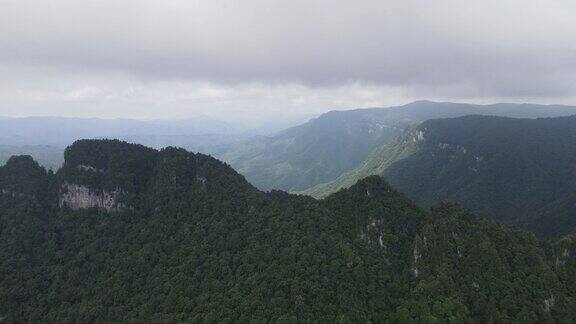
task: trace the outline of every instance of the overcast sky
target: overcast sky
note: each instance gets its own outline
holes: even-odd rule
[[[203,115],[230,121],[250,122],[317,114],[328,110],[401,104],[420,99],[486,103],[503,101],[576,104],[576,0],[488,0],[476,1],[448,0],[283,0],[160,0],[156,1],[136,0],[0,0],[0,116],[52,115],[90,117],[183,118]]]

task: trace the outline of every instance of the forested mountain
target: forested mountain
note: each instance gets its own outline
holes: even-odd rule
[[[542,244],[530,234],[478,219],[455,205],[442,204],[425,211],[377,177],[369,177],[322,200],[275,191],[264,194],[228,166],[211,157],[174,148],[157,150],[118,141],[78,141],[66,150],[64,167],[54,174],[43,169],[28,156],[12,157],[0,171],[0,318],[8,322],[192,322],[299,322],[316,321],[339,322],[502,322],[543,323],[576,321],[576,298],[573,277],[576,270],[574,237],[567,237],[554,246]]]
[[[217,157],[229,163],[252,183],[262,190],[279,189],[290,191],[301,191],[331,180],[359,165],[371,151],[393,139],[409,125],[416,125],[428,119],[455,117],[474,114],[530,118],[564,116],[576,113],[576,107],[553,105],[549,106],[525,104],[508,104],[482,105],[418,101],[403,106],[386,108],[377,108],[342,111],[331,111],[302,125],[291,128],[274,136],[254,139],[231,145],[224,151],[218,152]]]
[[[541,235],[552,236],[573,232],[576,226],[576,145],[576,116],[538,119],[520,119],[479,116],[467,116],[462,118],[430,120],[413,129],[407,131],[392,142],[373,151],[358,168],[341,176],[333,182],[320,185],[307,192],[319,198],[344,187],[350,186],[358,180],[372,174],[381,174],[394,186],[423,205],[430,205],[444,200],[458,202],[481,216],[501,221],[519,223]]]
[[[213,155],[229,163],[252,183],[261,190],[279,189],[293,192],[305,190],[319,184],[333,180],[345,172],[353,169],[366,159],[369,153],[398,136],[406,127],[416,125],[428,119],[454,117],[475,114],[530,118],[562,116],[576,113],[576,107],[556,105],[500,104],[483,106],[479,105],[418,101],[403,106],[328,112],[306,123],[270,135],[241,129],[220,121],[204,118],[168,121],[146,121],[119,119],[114,120],[46,117],[14,118],[0,118],[0,163],[4,162],[10,155],[29,154],[42,165],[51,168],[59,167],[62,163],[61,152],[74,141],[81,138],[101,139],[114,138],[159,149],[170,146],[182,147],[190,151]],[[269,130],[277,129],[278,125],[270,125]]]

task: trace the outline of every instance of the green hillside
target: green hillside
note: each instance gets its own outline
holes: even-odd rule
[[[160,151],[117,141],[79,141],[66,150],[65,165],[56,175],[45,171],[29,157],[13,157],[0,171],[0,318],[8,322],[385,322],[403,323],[466,322],[474,323],[499,322],[547,323],[576,321],[576,297],[571,275],[575,273],[574,239],[569,236],[556,245],[541,244],[533,235],[478,219],[457,206],[444,204],[425,211],[377,177],[367,178],[320,201],[275,190],[267,194],[256,189],[230,167],[208,156],[169,147]]]
[[[229,163],[252,183],[261,190],[279,189],[294,192],[306,190],[316,185],[334,180],[344,172],[352,170],[365,160],[370,152],[387,143],[403,132],[407,126],[413,126],[430,119],[456,117],[473,114],[531,118],[563,116],[576,114],[576,107],[553,105],[508,104],[480,105],[418,101],[403,106],[384,108],[361,109],[344,111],[331,111],[302,125],[291,128],[274,136],[254,139],[228,145],[226,149],[220,148],[217,153],[217,157]]]
[[[574,206],[576,202],[574,194],[576,184],[573,179],[576,174],[576,117],[565,117],[538,119],[519,119],[477,116],[467,116],[462,118],[433,120],[428,121],[394,141],[372,152],[358,168],[341,176],[333,182],[320,185],[306,192],[317,197],[322,197],[340,188],[349,186],[359,179],[372,174],[382,174],[391,184],[418,202],[426,206],[442,201],[455,201],[481,215],[491,219],[520,224],[544,236],[554,236],[572,232],[576,225]]]
[[[350,187],[360,180],[372,175],[383,175],[387,169],[394,163],[404,159],[415,153],[420,148],[418,135],[421,134],[416,127],[409,127],[402,133],[393,140],[388,142],[381,146],[376,148],[368,154],[367,158],[363,161],[355,168],[342,174],[332,181],[316,185],[312,188],[298,193],[312,196],[316,198],[323,198],[341,189]]]

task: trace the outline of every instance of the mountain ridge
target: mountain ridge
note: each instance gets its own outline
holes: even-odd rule
[[[55,174],[47,172],[29,157],[14,157],[0,171],[0,314],[6,321],[236,321],[390,321],[394,322],[437,321],[475,322],[500,321],[546,322],[575,320],[576,299],[569,287],[575,261],[570,253],[574,248],[571,236],[551,247],[541,243],[531,234],[477,218],[457,206],[442,204],[427,212],[376,175],[321,200],[276,191],[260,192],[229,166],[209,156],[170,147],[160,151],[115,140],[81,140],[66,150],[66,165]],[[121,188],[125,205],[111,211],[94,204],[76,208],[58,205],[64,182],[86,186],[101,198],[107,190]],[[46,192],[45,199],[39,199],[38,192]]]
[[[570,164],[575,161],[576,149],[572,143],[576,142],[576,116],[532,119],[480,116],[466,116],[453,119],[429,120],[389,144],[376,149],[358,168],[341,176],[333,182],[320,185],[304,193],[320,197],[352,183],[358,179],[373,174],[384,175],[388,181],[423,205],[429,205],[446,199],[458,202],[483,216],[504,221],[520,222],[542,234],[546,233],[556,235],[570,231],[570,198],[563,193],[569,192],[574,171]],[[553,226],[555,216],[564,219],[563,223]],[[551,212],[554,204],[558,215],[540,216]],[[548,218],[550,223],[546,226],[542,221]],[[402,156],[394,153],[398,151],[406,153]]]
[[[214,127],[197,122],[187,126],[186,122],[155,121],[165,124],[152,127],[155,122],[114,126],[101,125],[96,127],[70,123],[49,129],[16,124],[7,128],[15,120],[0,120],[4,131],[0,141],[12,145],[0,147],[0,163],[15,154],[30,154],[44,165],[56,170],[64,162],[58,157],[63,148],[79,138],[115,138],[157,148],[172,146],[183,147],[189,150],[213,155],[229,163],[259,188],[264,190],[279,189],[294,192],[299,192],[335,179],[343,173],[352,170],[365,160],[371,151],[393,139],[407,127],[412,127],[428,119],[451,117],[473,114],[498,115],[516,117],[531,117],[558,116],[576,113],[576,107],[557,105],[505,104],[481,105],[426,101],[417,101],[404,105],[385,108],[363,108],[348,110],[333,110],[300,125],[283,130],[272,135],[239,134],[225,125]],[[51,144],[51,147],[26,147],[19,144]]]
[[[406,128],[415,126],[429,119],[458,117],[473,114],[477,114],[516,117],[552,117],[576,114],[576,107],[559,105],[507,104],[482,105],[453,103],[440,103],[429,101],[418,101],[404,105],[386,108],[367,108],[339,111],[330,111],[304,124],[287,129],[275,135],[234,145],[218,153],[217,157],[228,162],[251,182],[262,190],[278,189],[294,192],[299,192],[335,179],[343,173],[352,170],[362,162],[372,150],[392,140]]]

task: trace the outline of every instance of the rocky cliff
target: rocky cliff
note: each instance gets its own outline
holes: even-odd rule
[[[120,202],[123,192],[121,188],[117,188],[111,192],[106,191],[98,192],[95,191],[86,186],[77,184],[64,182],[61,188],[61,192],[59,196],[59,207],[67,207],[74,210],[90,208],[96,208],[104,210],[108,212],[117,212],[126,209],[126,205],[124,203]]]

